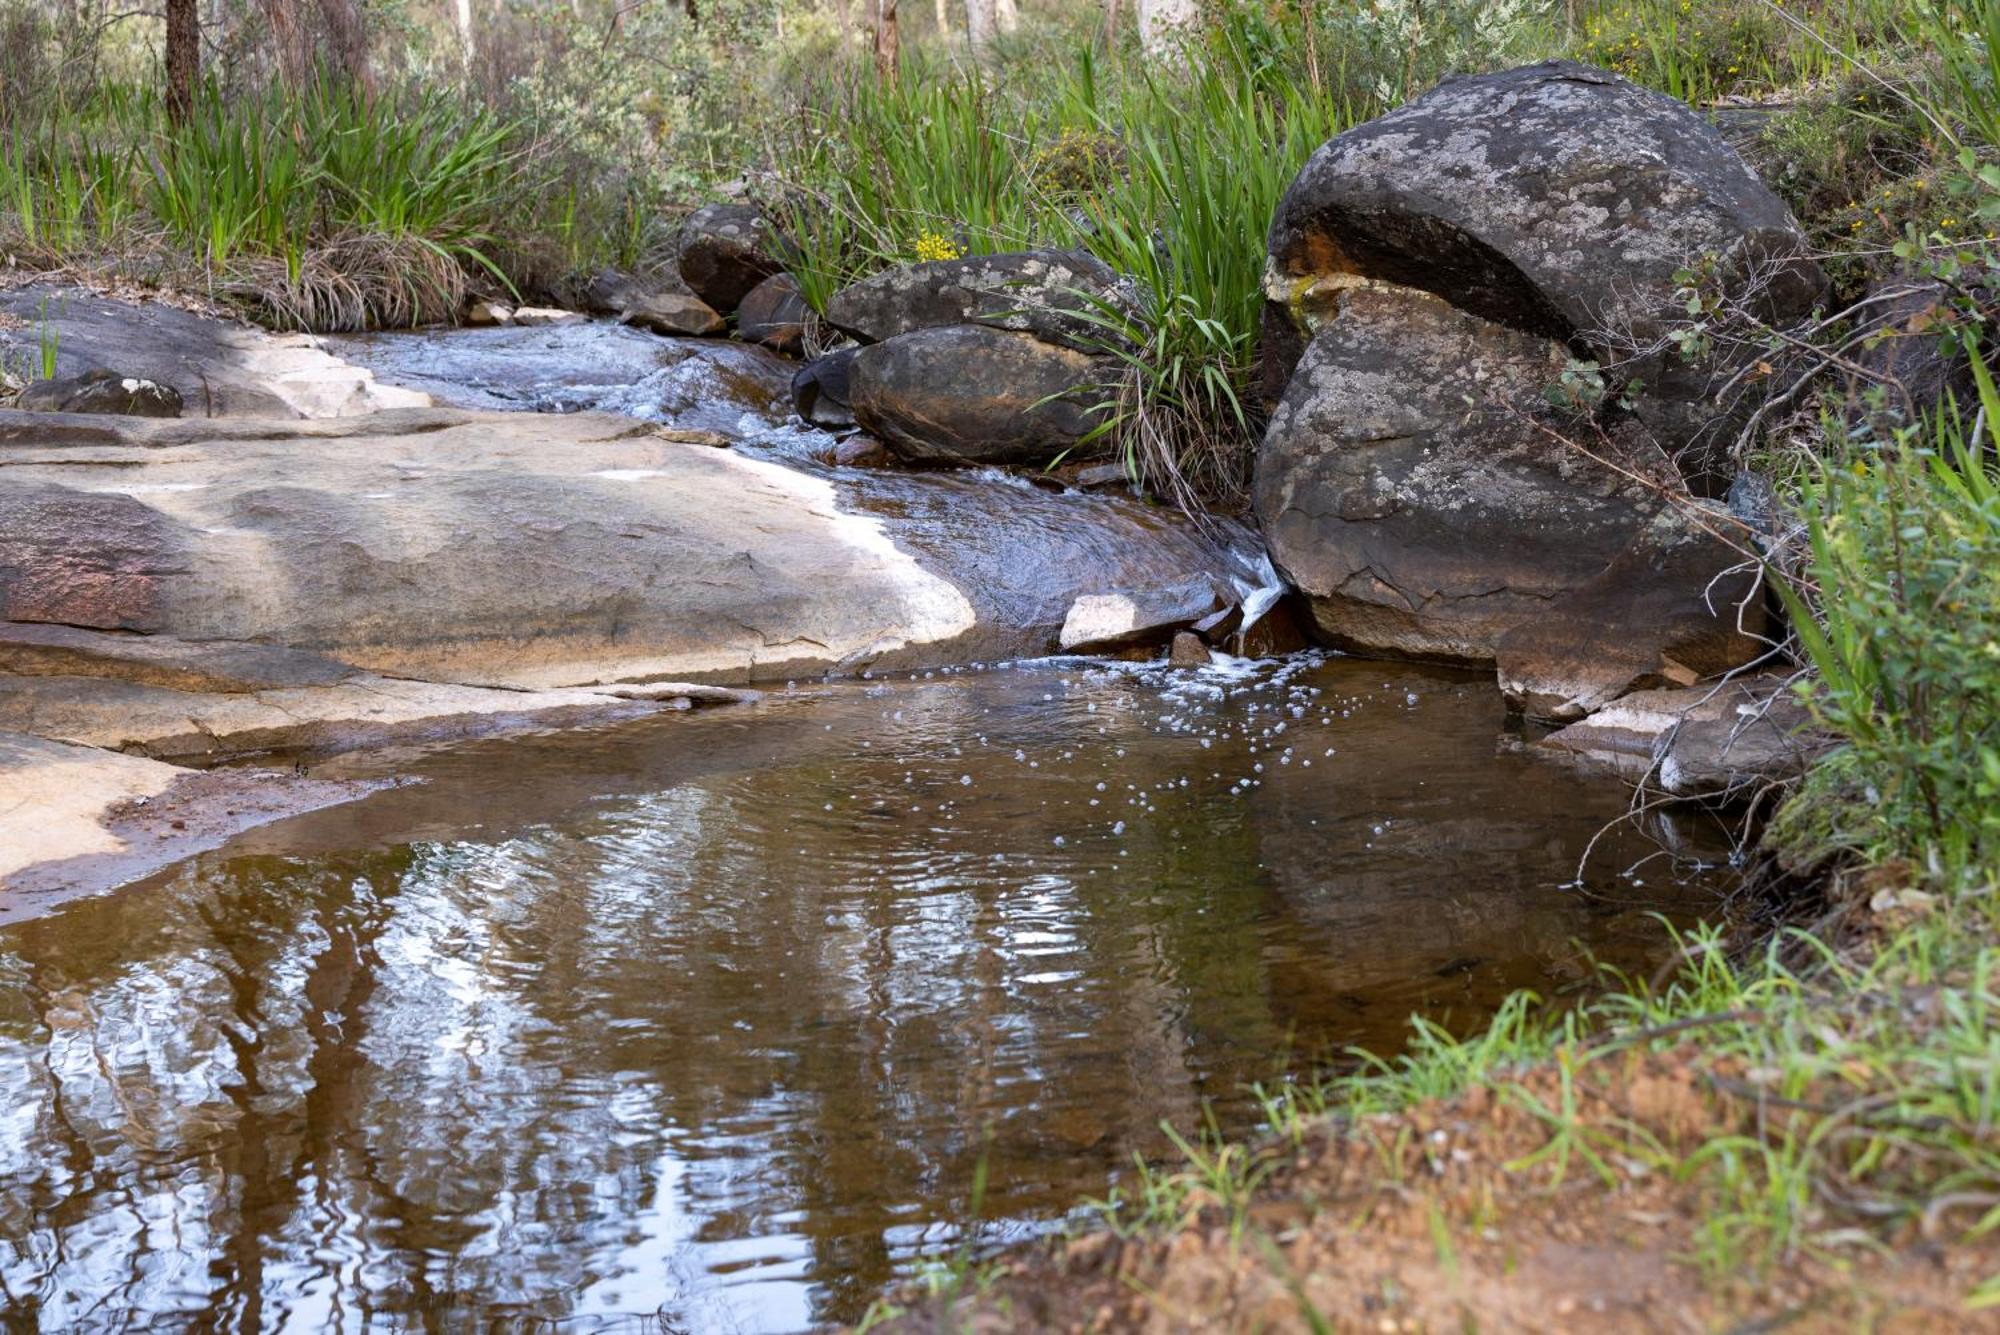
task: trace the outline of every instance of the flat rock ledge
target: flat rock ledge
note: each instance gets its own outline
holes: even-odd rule
[[[252,826],[357,798],[378,785],[317,780],[267,771],[196,772],[154,760],[0,730],[0,892],[0,924],[44,911],[63,899],[128,882],[207,849]]]
[[[1635,785],[1679,798],[1744,798],[1769,786],[1798,779],[1831,742],[1813,730],[1809,714],[1782,678],[1773,674],[1758,674],[1711,685],[1635,692],[1542,739],[1532,749],[1547,756],[1613,774]]]
[[[998,661],[1052,653],[1089,600],[1122,591],[1146,604],[1113,638],[1158,639],[1255,591],[1239,545],[1128,503],[971,477],[906,480],[802,466],[715,446],[713,437],[613,415],[495,413],[427,407],[324,420],[165,418],[0,411],[0,730],[11,739],[0,785],[9,855],[0,866],[1,913],[21,886],[128,881],[227,836],[249,824],[355,796],[365,790],[187,768],[245,756],[279,758],[537,728],[595,726],[681,708],[756,700],[755,683]],[[150,818],[165,794],[183,794],[193,813],[163,833]]]

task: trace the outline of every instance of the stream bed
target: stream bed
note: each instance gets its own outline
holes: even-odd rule
[[[1066,659],[780,690],[761,703],[576,732],[337,758],[314,773],[409,778],[362,801],[259,829],[144,884],[0,931],[0,1302],[40,1313],[43,1329],[487,1329],[782,1331],[859,1318],[884,1287],[942,1250],[1028,1238],[1115,1184],[1134,1156],[1174,1157],[1160,1124],[1254,1130],[1255,1094],[1361,1046],[1393,1052],[1413,1012],[1465,1028],[1518,986],[1555,996],[1587,985],[1593,960],[1642,969],[1665,957],[1662,923],[1712,912],[1729,883],[1724,830],[1682,813],[1625,821],[1626,792],[1520,751],[1489,677],[1307,655],[1196,671]]]

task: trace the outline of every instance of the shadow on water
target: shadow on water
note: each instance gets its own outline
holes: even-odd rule
[[[0,1276],[9,1305],[63,1330],[174,1322],[206,1328],[460,1327],[519,1319],[708,1330],[790,1329],[858,1315],[885,1283],[972,1228],[983,1243],[1028,1235],[1108,1184],[1133,1153],[1169,1155],[1159,1122],[1191,1126],[1207,1100],[1231,1132],[1255,1125],[1247,1085],[1295,1074],[1351,1044],[1393,1049],[1414,1010],[1469,1025],[1518,985],[1556,991],[1586,978],[1590,957],[1642,968],[1664,950],[1654,911],[1687,918],[1716,904],[1722,837],[1699,822],[1615,831],[1574,885],[1581,850],[1622,808],[1622,794],[1508,750],[1490,682],[1375,664],[1304,658],[1188,674],[1075,661],[814,689],[760,705],[602,730],[345,761],[427,780],[262,830],[135,889],[0,931]],[[982,1159],[991,1179],[979,1220],[966,1201]]]

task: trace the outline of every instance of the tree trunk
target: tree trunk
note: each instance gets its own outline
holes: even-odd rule
[[[985,60],[989,51],[995,31],[995,0],[965,0],[968,45],[975,60]]]
[[[1017,0],[994,0],[993,8],[998,33],[1010,35],[1016,32],[1019,26],[1019,13]]]
[[[875,29],[874,50],[877,74],[882,81],[893,84],[896,80],[899,61],[898,0],[877,0],[877,21]]]
[[[167,105],[170,121],[177,126],[185,123],[192,111],[195,89],[199,79],[200,49],[199,16],[199,0],[166,0],[165,66],[167,90]]]
[[[454,14],[463,68],[469,72],[475,60],[476,46],[471,0],[454,0]]]
[[[319,6],[331,38],[336,65],[344,79],[350,84],[371,91],[373,86],[367,32],[358,0],[319,0]]]
[[[1196,0],[1138,0],[1139,27],[1142,47],[1147,57],[1156,60],[1172,60],[1178,56],[1181,44],[1197,18]]]
[[[265,16],[277,58],[282,79],[296,87],[302,79],[305,72],[304,50],[291,0],[260,0],[260,6]]]
[[[949,0],[935,0],[935,26],[937,36],[941,39],[948,39],[951,31],[950,23]]]

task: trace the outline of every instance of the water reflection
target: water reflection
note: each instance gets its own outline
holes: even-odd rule
[[[1107,1183],[1132,1152],[1165,1153],[1160,1120],[1190,1126],[1207,1100],[1230,1127],[1254,1117],[1245,1090],[1349,1044],[1394,1045],[1412,1008],[1470,1021],[1513,985],[1554,987],[1583,975],[1586,953],[1637,966],[1660,948],[1649,910],[1698,911],[1713,888],[1669,875],[1642,831],[1605,838],[1583,886],[1568,887],[1583,849],[1623,799],[1496,747],[1504,721],[1489,684],[1362,664],[1300,661],[1280,670],[1184,677],[1078,663],[847,687],[740,711],[395,758],[432,781],[258,832],[134,891],[0,931],[0,1280],[11,1308],[54,1330],[179,1323],[228,1329],[426,1327],[563,1318],[567,1330],[639,1319],[692,1330],[788,1329],[857,1315],[887,1280],[972,1227],[986,1241],[1027,1233]],[[1714,832],[1685,825],[1676,834],[1693,853],[1719,854]],[[990,1184],[978,1219],[967,1197],[982,1162]]]

